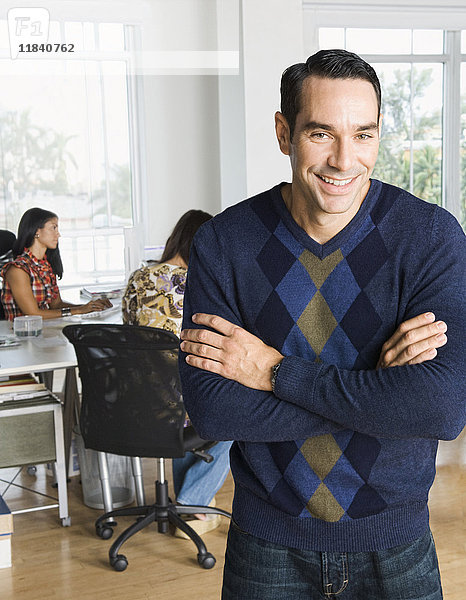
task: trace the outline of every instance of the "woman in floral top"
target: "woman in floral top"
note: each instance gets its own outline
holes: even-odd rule
[[[138,269],[130,277],[122,302],[123,322],[127,324],[162,328],[180,336],[181,330],[183,305],[187,268],[192,241],[197,230],[202,224],[211,218],[209,214],[199,210],[190,210],[180,218],[167,242],[160,263]],[[182,458],[173,459],[173,476],[176,499],[179,504],[206,505],[213,503],[214,496],[223,484],[229,470],[229,451],[232,443],[223,441],[216,444],[208,452],[214,456],[213,462],[209,464],[189,453]],[[220,517],[215,515],[196,514],[197,519],[189,523],[200,535],[215,528],[220,524]],[[181,530],[177,529],[175,535],[189,539]]]
[[[56,280],[57,276],[61,279],[63,272],[63,267],[58,247],[59,232],[57,215],[41,208],[31,208],[24,213],[19,223],[17,239],[13,247],[14,260],[4,266],[1,273],[3,280],[1,300],[7,320],[14,320],[15,316],[30,315],[38,315],[47,319],[99,311],[112,305],[107,299],[97,299],[83,305],[76,305],[62,301]]]
[[[183,302],[187,269],[183,266],[164,262],[154,266],[144,267],[134,272],[131,276],[122,302],[124,323],[165,329],[174,333],[179,337],[181,329]]]

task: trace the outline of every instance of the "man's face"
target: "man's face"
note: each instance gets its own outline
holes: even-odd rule
[[[282,152],[290,156],[293,175],[293,195],[304,201],[305,208],[318,220],[328,215],[349,215],[351,219],[359,208],[370,186],[369,180],[377,159],[379,143],[378,109],[375,91],[370,83],[361,79],[330,79],[311,76],[303,84],[300,110],[296,119],[293,139],[289,140],[289,128],[282,114],[277,113],[277,134]],[[283,122],[280,127],[280,115]]]

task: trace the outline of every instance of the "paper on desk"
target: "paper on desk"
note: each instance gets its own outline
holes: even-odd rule
[[[0,336],[0,348],[7,348],[16,346],[20,345],[20,341],[14,336]]]
[[[13,394],[4,394],[0,396],[0,404],[9,402],[13,401],[22,400],[32,399],[42,397],[50,396],[51,394],[49,390],[43,390],[45,391],[25,392],[21,392]]]

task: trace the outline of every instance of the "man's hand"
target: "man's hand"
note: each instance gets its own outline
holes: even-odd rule
[[[189,365],[215,373],[254,389],[266,391],[271,391],[271,383],[272,367],[282,360],[283,355],[273,348],[265,344],[257,337],[243,329],[218,316],[199,313],[192,316],[192,320],[197,324],[214,329],[217,333],[203,329],[186,329],[181,332],[181,350],[188,354],[186,361]]]
[[[384,343],[377,366],[377,368],[384,368],[397,366],[418,364],[434,358],[437,353],[436,349],[446,344],[447,340],[445,333],[447,329],[447,325],[441,321],[435,321],[435,314],[428,312],[408,320],[400,324],[393,335]]]

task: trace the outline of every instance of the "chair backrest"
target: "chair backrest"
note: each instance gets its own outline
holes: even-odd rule
[[[8,231],[8,229],[0,229],[0,257],[1,257],[12,249],[13,245],[16,241],[16,236],[12,231]]]
[[[0,260],[8,258],[11,251],[16,240],[16,237],[14,233],[8,230],[0,229]]]
[[[12,249],[14,244],[16,240],[16,237],[14,233],[8,230],[0,229],[0,270],[8,261],[13,260],[13,256]],[[5,320],[5,314],[3,306],[0,301],[0,320]],[[0,292],[1,290],[1,284],[0,286]]]
[[[177,360],[179,340],[174,334],[161,329],[128,325],[96,324],[77,324],[64,327],[63,333],[75,347],[82,384],[82,404],[80,416],[81,433],[86,447],[96,450],[130,456],[155,457],[166,458],[183,456],[183,428],[185,417],[185,410],[182,399]]]

